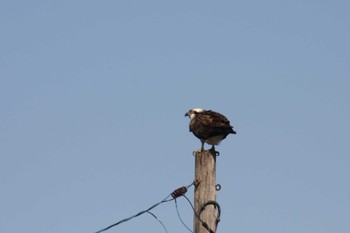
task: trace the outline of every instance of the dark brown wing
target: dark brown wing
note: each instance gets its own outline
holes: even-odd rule
[[[205,111],[198,113],[194,119],[190,121],[190,129],[194,134],[196,136],[201,139],[206,139],[215,136],[220,135],[224,135],[225,138],[230,133],[234,134],[236,133],[233,129],[233,128],[230,124],[229,120],[226,117],[219,113],[209,110],[210,111]]]

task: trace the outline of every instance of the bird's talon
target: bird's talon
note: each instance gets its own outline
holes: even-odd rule
[[[212,155],[219,156],[220,154],[220,152],[215,150],[215,149],[214,145],[210,150],[208,150]]]

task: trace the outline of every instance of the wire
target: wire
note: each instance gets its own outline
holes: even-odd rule
[[[168,233],[168,231],[164,224],[163,223],[163,222],[158,219],[156,215],[149,211],[146,212],[148,213],[154,217],[162,226],[164,229],[166,233]]]
[[[145,213],[148,212],[157,206],[163,203],[168,202],[173,200],[175,199],[172,199],[168,200],[168,199],[171,195],[170,193],[168,196],[161,201],[155,204],[147,209],[140,212],[132,216],[119,221],[119,222],[113,224],[96,232],[96,233],[100,233],[105,231],[124,222],[126,222]]]
[[[186,228],[192,233],[194,232],[184,223],[184,222],[181,217],[179,212],[177,203],[177,199],[175,199],[175,203],[177,214],[181,222],[185,227]]]
[[[124,219],[117,222],[94,233],[100,233],[105,231],[120,224],[128,221],[141,215],[145,213],[148,213],[154,217],[163,227],[166,233],[168,233],[168,232],[164,224],[151,212],[149,211],[151,210],[159,205],[163,203],[168,202],[175,200],[175,202],[177,213],[180,220],[185,227],[192,233],[194,232],[183,222],[183,221],[178,210],[177,202],[176,199],[179,197],[183,196],[187,199],[195,213],[198,219],[202,222],[202,223],[204,227],[206,223],[203,222],[195,211],[193,206],[189,199],[185,196],[186,191],[187,192],[188,188],[195,184],[198,181],[194,180],[190,185],[181,187],[175,190],[161,201],[153,205],[147,209],[140,212],[130,217]],[[169,199],[170,195],[173,198]],[[210,231],[210,233],[215,233],[212,231]],[[207,226],[206,228],[209,230]]]
[[[141,215],[145,213],[149,213],[150,214],[154,217],[161,223],[165,230],[167,233],[167,231],[163,223],[152,213],[149,211],[161,204],[167,202],[174,200],[179,197],[182,196],[184,196],[187,191],[187,189],[193,185],[194,185],[195,181],[190,184],[191,185],[181,187],[175,190],[165,198],[161,201],[155,204],[147,209],[140,212],[130,217],[124,219],[117,222],[94,233],[100,233],[105,231],[111,228],[120,224],[128,221]],[[172,199],[168,199],[171,195]]]

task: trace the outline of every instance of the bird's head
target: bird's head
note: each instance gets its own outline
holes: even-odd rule
[[[199,108],[192,108],[194,109],[190,109],[187,113],[186,111],[185,118],[186,116],[189,117],[191,119],[193,119],[196,115],[197,114],[204,111],[203,109]]]

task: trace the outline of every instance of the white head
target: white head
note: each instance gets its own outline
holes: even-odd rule
[[[195,116],[196,114],[202,112],[206,110],[199,108],[195,108],[191,109],[184,115],[187,116],[192,120]]]

